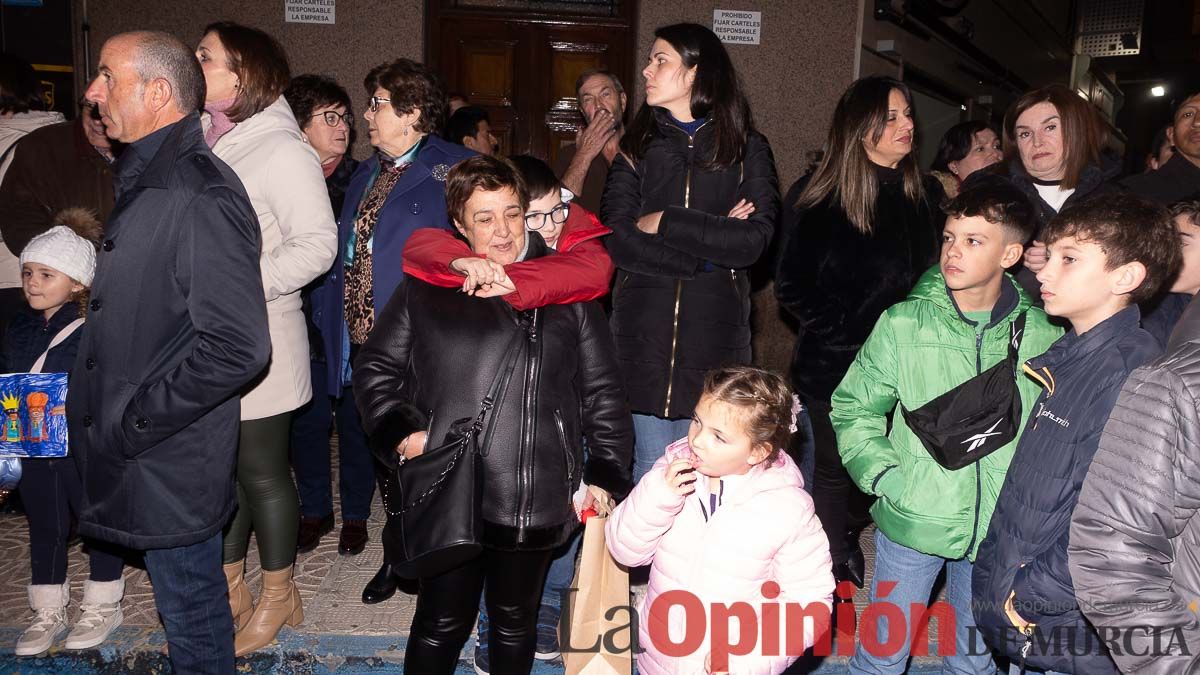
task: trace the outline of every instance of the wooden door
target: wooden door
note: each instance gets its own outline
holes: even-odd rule
[[[491,0],[429,0],[427,14],[427,62],[444,77],[448,90],[463,93],[471,103],[486,109],[503,154],[532,154],[553,163],[562,147],[571,142],[581,121],[575,97],[575,80],[586,69],[605,68],[617,74],[628,89],[632,81],[635,43],[634,4],[631,0],[511,0],[502,3]]]

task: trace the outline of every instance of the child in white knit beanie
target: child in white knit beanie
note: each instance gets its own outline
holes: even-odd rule
[[[94,278],[98,245],[101,234],[101,225],[89,210],[76,208],[61,211],[55,219],[56,226],[32,239],[22,251],[20,257],[23,290],[30,307],[40,312],[47,321],[64,305],[73,300],[85,305],[87,292]]]
[[[86,649],[102,644],[123,620],[121,605],[124,591],[122,554],[99,542],[88,541],[89,577],[85,582],[80,615],[72,627],[68,623],[67,607],[70,599],[70,581],[67,577],[68,530],[66,512],[79,510],[83,489],[73,458],[23,458],[19,489],[26,508],[30,535],[31,583],[27,589],[34,618],[15,644],[16,656],[41,655],[66,634],[66,649]],[[89,210],[71,208],[56,215],[54,227],[30,241],[20,255],[24,293],[31,310],[19,313],[8,326],[0,359],[0,372],[70,372],[77,354],[88,291],[94,277],[101,225]]]

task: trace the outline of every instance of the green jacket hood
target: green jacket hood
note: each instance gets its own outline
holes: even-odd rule
[[[946,284],[939,265],[934,265],[923,274],[908,295],[908,300],[920,300],[930,302],[950,313],[957,314],[965,321],[969,322],[958,307]],[[1027,311],[1033,304],[1029,294],[1007,273],[1003,273],[1001,294],[994,308],[989,326],[996,324],[1014,310]]]

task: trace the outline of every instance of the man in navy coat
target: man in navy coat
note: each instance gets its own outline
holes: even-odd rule
[[[85,95],[97,105],[110,137],[128,144],[114,170],[116,203],[107,223],[67,402],[71,450],[81,471],[85,492],[78,525],[80,533],[143,551],[176,673],[230,673],[234,670],[233,627],[222,566],[221,532],[235,506],[234,472],[239,428],[239,391],[267,366],[270,346],[259,262],[261,229],[237,175],[211,153],[202,136],[198,111],[204,100],[204,78],[191,49],[165,33],[140,32],[117,35],[104,43],[96,76]]]

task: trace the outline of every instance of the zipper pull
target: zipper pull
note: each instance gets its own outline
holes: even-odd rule
[[[1020,675],[1026,675],[1026,659],[1032,645],[1033,626],[1028,625],[1021,631],[1025,636],[1025,641],[1020,650]]]

